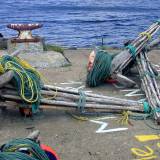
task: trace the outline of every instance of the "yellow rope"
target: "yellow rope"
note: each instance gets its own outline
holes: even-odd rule
[[[83,116],[77,115],[74,113],[72,113],[67,111],[65,112],[73,118],[80,121],[84,121],[97,120],[97,121],[101,119],[101,118],[105,118],[104,119],[108,117],[109,116],[98,116],[94,118],[88,118],[87,116]]]
[[[66,111],[66,113],[72,117],[73,118],[80,121],[88,121],[91,120],[87,117],[82,116],[78,116],[72,113]]]
[[[37,96],[35,98],[34,97],[33,84],[34,83],[36,87],[36,91],[38,91],[37,85],[35,84],[27,74],[24,69],[23,70],[23,72],[13,66],[14,63],[9,61],[5,65],[5,69],[0,63],[0,74],[3,74],[5,71],[6,70],[12,69],[13,70],[18,74],[21,79],[22,85],[23,87],[22,87],[20,92],[23,99],[28,102],[31,103],[33,103],[37,101],[38,99],[38,93]],[[16,66],[17,65],[21,68],[30,69],[31,70],[38,76],[46,80],[42,74],[41,74],[26,61],[19,58],[20,57],[16,57],[15,56],[16,60],[20,65],[19,66],[16,62]],[[23,78],[23,74],[25,74],[27,78],[27,80],[29,83],[29,87],[31,90],[32,95],[29,99],[25,97],[24,90],[24,83]],[[57,96],[58,92],[57,88],[56,91],[55,95],[51,97],[49,96],[48,95],[47,99],[55,99]],[[2,58],[3,57],[0,57],[0,61]],[[34,99],[34,100],[33,101],[33,97]]]
[[[8,70],[12,70],[18,74],[21,80],[22,85],[20,86],[22,86],[20,92],[23,99],[27,102],[32,103],[37,102],[38,98],[39,98],[38,95],[39,94],[36,94],[36,98],[34,98],[35,92],[33,89],[33,84],[35,85],[36,93],[38,93],[38,89],[37,84],[33,81],[32,80],[27,73],[24,68],[19,65],[18,64],[14,62],[9,61],[5,64],[5,68],[3,69]],[[31,89],[31,93],[32,93],[30,98],[26,97],[25,96],[24,89],[25,91],[24,86],[25,88],[23,74],[25,74],[27,78],[27,80],[29,84],[29,88]],[[23,70],[17,69],[15,66],[14,68],[14,64],[15,64],[21,68]]]
[[[34,70],[34,71],[40,78],[41,76],[41,80],[42,79],[48,83],[48,81],[41,73],[37,72],[38,71],[34,69],[29,63],[24,60],[22,60],[17,57],[17,61],[24,67],[28,69]],[[56,90],[55,95],[50,97],[51,96],[48,96],[45,98],[49,100],[50,99],[55,99],[57,97],[58,93],[58,89],[56,87]]]
[[[129,111],[123,111],[122,116],[122,118],[117,121],[123,125],[128,125],[129,117],[129,115],[132,113]]]
[[[151,39],[152,38],[151,34],[146,32],[142,32],[141,34],[140,32],[140,35],[145,36],[147,36],[148,39]]]

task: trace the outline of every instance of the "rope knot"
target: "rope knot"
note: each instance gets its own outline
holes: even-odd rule
[[[78,109],[82,114],[84,112],[84,108],[86,103],[86,96],[84,91],[80,90],[78,91],[80,96],[79,98],[78,105]]]
[[[143,104],[143,108],[145,113],[150,113],[151,109],[151,108],[148,103],[149,102],[144,101]]]
[[[129,49],[129,51],[133,58],[137,57],[136,56],[136,47],[134,47],[134,46],[130,44],[124,48]]]
[[[139,34],[142,36],[147,36],[147,37],[149,41],[152,37],[151,34],[146,32],[143,32]]]

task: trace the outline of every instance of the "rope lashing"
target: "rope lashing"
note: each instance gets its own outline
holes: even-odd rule
[[[6,153],[16,152],[14,153],[20,152],[24,152],[25,150],[26,155],[29,155],[33,160],[49,160],[48,156],[46,155],[45,151],[44,151],[40,148],[39,144],[29,139],[25,138],[18,138],[20,139],[15,139],[10,141],[2,146],[1,148],[1,152],[5,153],[8,152]],[[24,157],[22,160],[25,160]],[[18,159],[20,160],[22,159]],[[25,158],[25,155],[24,156]]]
[[[134,46],[130,44],[124,48],[129,49],[129,51],[133,58],[135,59],[136,55],[136,47],[134,47]]]
[[[139,34],[142,36],[147,36],[147,37],[149,41],[152,37],[151,34],[146,32],[143,32]]]
[[[147,75],[151,77],[152,78],[156,78],[157,76],[153,73],[147,71],[143,73],[140,77],[141,78],[143,78]]]
[[[150,113],[151,112],[151,108],[148,103],[149,102],[144,101],[143,104],[143,108],[145,113]]]
[[[80,94],[78,105],[78,109],[82,114],[84,112],[84,108],[86,103],[86,96],[84,91],[80,90],[79,91],[79,96]]]
[[[157,108],[153,109],[154,114],[156,112],[160,113],[160,107],[155,107]]]
[[[159,26],[160,24],[160,19],[156,21],[158,24]]]
[[[41,95],[40,92],[42,85],[42,84],[39,73],[26,62],[19,59],[20,58],[9,56],[10,55],[5,55],[0,58],[0,68],[3,69],[1,73],[6,71],[11,70],[14,72],[14,77],[12,81],[16,88],[17,88],[19,96],[23,99],[24,102],[29,103],[32,105],[32,110],[34,114],[37,110],[40,102]]]

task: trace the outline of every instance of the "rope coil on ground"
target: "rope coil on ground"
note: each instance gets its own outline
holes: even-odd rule
[[[21,138],[19,139],[15,139],[10,141],[2,146],[1,148],[0,159],[1,157],[4,158],[5,156],[6,160],[11,160],[10,158],[12,155],[12,160],[16,159],[14,160],[49,160],[48,156],[46,155],[45,151],[44,151],[40,148],[39,144],[35,142],[32,140],[25,138]]]
[[[95,87],[99,85],[104,82],[107,78],[111,78],[110,77],[111,66],[112,60],[115,55],[112,55],[107,52],[103,50],[97,50],[95,59],[94,60],[93,66],[89,72],[88,70],[87,78],[86,82],[89,87]]]
[[[40,74],[26,62],[16,57],[8,56],[10,55],[5,55],[0,58],[0,72],[3,73],[9,70],[11,70],[15,73],[14,74],[12,81],[13,83],[16,87],[18,91],[19,96],[20,95],[24,102],[32,104],[32,112],[35,113],[38,109],[41,97],[40,91],[42,86],[42,83],[40,78]]]

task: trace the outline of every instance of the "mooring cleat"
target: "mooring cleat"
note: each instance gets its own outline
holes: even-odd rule
[[[36,24],[10,24],[6,26],[9,28],[15,30],[19,32],[18,37],[12,38],[11,42],[15,43],[14,42],[20,43],[27,42],[38,42],[41,40],[39,39],[41,38],[32,36],[32,30],[37,29],[42,27],[42,24],[38,24],[38,23]]]

